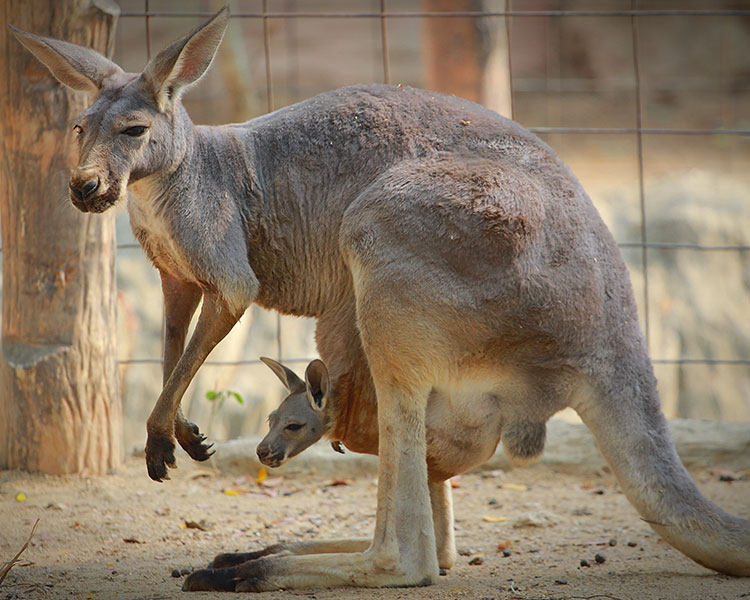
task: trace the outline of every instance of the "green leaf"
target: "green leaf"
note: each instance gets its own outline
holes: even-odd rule
[[[236,400],[240,405],[244,404],[244,401],[242,397],[239,393],[231,391],[228,392],[236,399]]]
[[[206,392],[205,396],[208,401],[214,401],[220,398],[221,394],[213,390],[210,390]]]

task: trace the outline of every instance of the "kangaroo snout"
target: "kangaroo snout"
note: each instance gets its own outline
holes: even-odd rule
[[[74,172],[69,183],[70,197],[72,202],[77,208],[83,212],[88,212],[92,210],[93,206],[91,201],[97,194],[101,187],[101,180],[98,175],[90,173],[82,173]]]

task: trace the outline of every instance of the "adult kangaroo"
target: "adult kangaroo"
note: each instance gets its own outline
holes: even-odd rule
[[[82,211],[103,212],[133,191],[128,207],[134,232],[162,277],[166,314],[164,388],[147,423],[146,460],[150,477],[160,482],[174,465],[174,437],[196,460],[208,457],[201,434],[178,412],[181,396],[204,359],[253,302],[285,313],[316,317],[318,350],[329,368],[328,401],[345,405],[360,394],[373,394],[378,410],[348,416],[351,428],[361,419],[378,419],[379,480],[374,538],[365,550],[359,544],[311,543],[300,551],[314,554],[268,556],[229,567],[197,571],[186,580],[184,589],[252,591],[307,587],[425,585],[437,580],[438,566],[428,475],[425,428],[428,398],[442,397],[442,411],[460,411],[467,425],[495,442],[477,447],[462,469],[488,458],[500,436],[511,453],[527,459],[542,451],[546,419],[563,407],[572,406],[591,429],[625,493],[644,519],[671,544],[699,563],[725,573],[750,576],[750,524],[719,509],[701,495],[677,456],[662,413],[626,270],[613,240],[579,183],[548,146],[516,124],[468,101],[405,87],[361,85],[330,92],[249,122],[217,127],[194,127],[180,101],[181,93],[205,73],[222,38],[229,17],[226,9],[157,55],[140,74],[130,74],[92,50],[14,30],[17,36],[65,85],[94,94],[93,104],[78,117],[80,160],[70,179],[71,202]],[[188,322],[202,297],[202,310],[190,342],[184,346]]]

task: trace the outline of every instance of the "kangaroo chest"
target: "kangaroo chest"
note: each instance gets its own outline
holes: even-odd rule
[[[154,209],[153,203],[148,200],[148,189],[139,182],[133,185],[137,194],[131,194],[128,203],[128,209],[132,231],[150,260],[159,270],[164,271],[179,279],[197,282],[197,278],[183,251],[170,223],[163,214]]]

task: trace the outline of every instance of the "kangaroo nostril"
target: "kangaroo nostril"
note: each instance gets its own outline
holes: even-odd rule
[[[99,177],[88,181],[82,186],[81,191],[84,196],[88,196],[97,190],[100,184]]]
[[[74,185],[72,181],[70,182],[69,183],[69,188],[71,192],[75,197],[78,201],[82,200],[82,195],[78,188]]]
[[[259,458],[265,458],[270,453],[270,449],[266,446],[258,446],[256,452]]]

